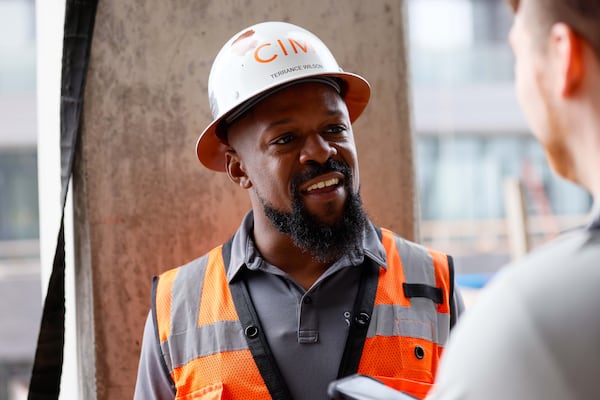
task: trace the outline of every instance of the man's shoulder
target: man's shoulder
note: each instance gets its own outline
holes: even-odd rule
[[[398,233],[388,228],[384,227],[376,227],[381,233],[381,234],[384,238],[386,237],[393,238],[393,239],[402,243],[406,243],[407,245],[412,246],[423,248],[425,248],[426,247],[418,243],[414,240],[409,239]]]
[[[541,326],[548,322],[552,326],[556,326],[551,322],[558,318],[566,318],[570,313],[573,317],[590,315],[600,300],[600,291],[596,290],[600,282],[600,267],[597,262],[600,252],[600,232],[583,230],[565,235],[534,251],[526,257],[503,268],[492,280],[488,287],[484,288],[481,298],[493,299],[489,302],[498,304],[506,301],[509,296],[513,303],[520,305],[521,311],[533,318],[532,322]]]
[[[193,259],[185,263],[175,267],[170,268],[159,274],[159,277],[162,278],[167,276],[174,275],[173,276],[185,270],[185,271],[194,270],[199,268],[203,268],[208,258],[212,252],[222,247],[219,246],[206,253],[199,257]]]
[[[412,249],[417,249],[421,251],[437,254],[445,256],[448,254],[420,243],[414,240],[410,240],[395,232],[387,228],[381,227],[379,228],[384,236],[387,235],[391,238],[395,239],[397,243],[402,246],[406,246]]]
[[[570,274],[574,273],[582,268],[586,270],[592,268],[598,270],[596,264],[592,261],[600,256],[600,230],[578,230],[560,236],[556,239],[533,250],[530,254],[506,267],[506,270],[515,271],[511,273],[524,275],[528,273],[535,273],[542,269],[545,275],[552,274],[557,275]]]
[[[171,296],[171,290],[186,292],[203,280],[205,275],[207,266],[216,263],[207,262],[212,252],[220,248],[220,246],[207,253],[184,264],[165,271],[154,277],[155,293],[158,298],[164,299]]]

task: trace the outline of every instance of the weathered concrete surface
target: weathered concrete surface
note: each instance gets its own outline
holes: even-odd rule
[[[87,83],[81,143],[74,184],[75,191],[77,279],[81,381],[85,399],[123,399],[132,397],[144,319],[148,311],[151,276],[194,258],[231,236],[249,206],[246,193],[227,180],[226,176],[203,169],[195,157],[195,143],[198,134],[210,120],[206,94],[208,72],[213,58],[221,46],[232,34],[253,23],[265,20],[284,20],[301,25],[316,33],[327,43],[345,70],[361,73],[373,86],[373,99],[367,110],[354,127],[361,165],[362,191],[367,209],[375,221],[410,238],[414,238],[414,198],[411,136],[409,127],[403,23],[403,2],[394,0],[245,1],[151,0],[102,0],[99,4]]]

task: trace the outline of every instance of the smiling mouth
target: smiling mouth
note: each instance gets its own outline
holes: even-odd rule
[[[337,178],[333,178],[327,180],[318,182],[308,187],[305,191],[306,193],[310,193],[312,191],[338,185],[341,179]]]

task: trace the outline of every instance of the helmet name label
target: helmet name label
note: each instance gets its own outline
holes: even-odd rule
[[[281,56],[283,57],[301,53],[307,54],[309,52],[316,53],[316,50],[309,40],[299,41],[292,38],[288,38],[286,39],[278,39],[274,42],[269,42],[258,45],[254,52],[254,59],[260,63],[269,63]]]
[[[294,72],[303,70],[314,69],[323,69],[323,66],[320,64],[304,64],[302,65],[298,65],[286,68],[276,72],[272,74],[270,74],[271,78],[275,79],[283,75]]]

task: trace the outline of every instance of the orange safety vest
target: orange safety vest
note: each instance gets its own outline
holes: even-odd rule
[[[264,337],[243,309],[251,301],[226,281],[226,271],[230,250],[226,245],[217,247],[204,256],[184,266],[165,272],[153,281],[153,314],[165,366],[175,385],[177,399],[241,399],[245,400],[289,397],[276,382],[277,370],[264,372],[275,363],[267,351],[252,352]],[[372,296],[364,295],[367,306],[355,311],[355,323],[351,324],[349,336],[340,371],[341,377],[354,373],[369,375],[392,387],[420,398],[424,398],[433,382],[439,359],[450,330],[450,305],[452,301],[453,277],[451,257],[405,240],[386,229],[381,229],[381,240],[387,256],[387,269],[376,265],[372,275]]]

